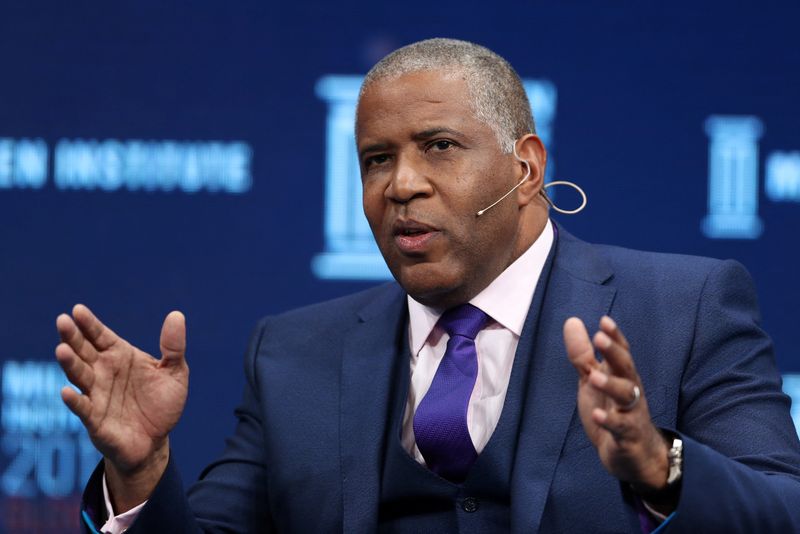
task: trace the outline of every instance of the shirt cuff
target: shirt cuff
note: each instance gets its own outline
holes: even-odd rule
[[[127,530],[133,523],[141,510],[146,505],[146,501],[127,511],[119,515],[115,515],[113,509],[111,502],[107,485],[105,472],[102,480],[103,492],[108,520],[105,523],[100,530],[105,534],[121,534]]]
[[[657,511],[653,508],[643,499],[641,499],[642,504],[648,513],[656,519],[658,523],[660,523],[667,519],[667,516]]]

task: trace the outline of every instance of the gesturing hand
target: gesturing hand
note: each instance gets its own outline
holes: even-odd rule
[[[164,321],[160,341],[162,358],[158,360],[130,344],[100,322],[87,307],[79,304],[74,307],[72,315],[63,314],[58,317],[56,324],[62,342],[56,347],[55,354],[69,381],[80,389],[81,395],[68,386],[61,390],[62,400],[83,422],[94,445],[105,457],[107,478],[115,498],[115,508],[118,513],[146,499],[163,471],[168,455],[168,434],[179,420],[187,398],[189,369],[185,359],[185,318],[180,312],[171,312]]]
[[[600,330],[591,342],[581,319],[571,318],[564,323],[564,336],[568,357],[579,374],[578,409],[585,431],[597,450],[601,461],[608,471],[618,479],[629,482],[640,491],[653,492],[665,487],[668,473],[668,447],[660,432],[652,423],[643,387],[631,357],[629,344],[613,320],[605,315],[600,322]],[[600,363],[595,357],[595,347],[604,357]]]

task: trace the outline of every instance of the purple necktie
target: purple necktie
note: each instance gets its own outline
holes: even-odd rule
[[[418,406],[414,418],[413,426],[417,445],[429,468],[442,477],[455,482],[463,482],[469,469],[477,457],[467,426],[467,414],[469,402],[478,373],[477,353],[474,338],[490,318],[484,312],[468,303],[445,311],[437,324],[449,334],[446,350],[427,393]]]

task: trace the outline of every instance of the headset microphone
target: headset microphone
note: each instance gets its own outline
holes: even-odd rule
[[[529,178],[531,173],[531,169],[529,163],[525,160],[521,159],[518,155],[516,151],[516,142],[513,148],[513,153],[515,158],[525,164],[527,171],[526,175],[511,189],[505,194],[503,196],[487,207],[477,212],[476,216],[480,217],[480,216],[506,198]]]
[[[580,187],[573,183],[568,181],[553,181],[544,185],[540,192],[543,197],[549,206],[558,212],[564,214],[576,214],[583,210],[587,203],[587,197],[585,193]],[[580,206],[573,210],[565,210],[557,207],[547,195],[545,189],[555,185],[564,185],[572,187],[582,196],[582,202]],[[526,166],[527,171],[525,176],[511,189],[493,203],[480,211],[476,212],[476,216],[479,217],[506,198],[529,178],[531,173],[530,164],[525,160],[519,157],[516,151],[516,142],[513,147],[513,154],[515,158]]]

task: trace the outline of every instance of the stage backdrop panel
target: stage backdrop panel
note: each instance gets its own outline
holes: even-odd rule
[[[428,2],[242,2],[227,3],[10,3],[0,8],[0,48],[4,82],[0,86],[0,427],[0,530],[7,532],[76,532],[79,491],[99,458],[80,426],[61,404],[58,392],[64,380],[54,360],[56,315],[85,302],[110,326],[143,349],[156,353],[161,322],[171,309],[187,314],[191,386],[186,412],[171,438],[175,457],[187,482],[219,453],[234,424],[232,412],[242,390],[242,357],[249,333],[259,317],[383,283],[389,277],[360,210],[360,183],[352,136],[354,106],[360,80],[375,61],[394,48],[426,37],[447,36],[482,42],[508,59],[524,78],[541,135],[549,150],[548,180],[574,180],[588,192],[589,206],[580,216],[554,218],[582,239],[644,249],[738,259],[752,272],[760,296],[764,328],[773,336],[787,391],[800,397],[800,355],[796,349],[800,205],[799,58],[795,37],[800,11],[796,2],[730,4],[724,1],[620,4],[605,2],[542,3]],[[558,190],[555,201],[569,207],[579,200],[569,191]]]

